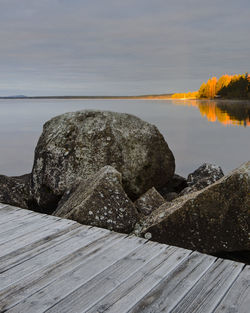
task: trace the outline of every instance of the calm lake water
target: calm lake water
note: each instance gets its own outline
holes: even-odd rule
[[[50,118],[65,112],[87,109],[96,109],[130,113],[156,125],[164,136],[174,154],[176,161],[176,172],[185,176],[204,162],[214,163],[221,166],[225,173],[237,167],[242,163],[250,159],[250,102],[226,101],[167,100],[163,101],[155,100],[43,100],[24,99],[20,100],[0,100],[0,174],[11,175],[19,175],[30,172],[32,168],[35,147],[42,130],[42,125]]]

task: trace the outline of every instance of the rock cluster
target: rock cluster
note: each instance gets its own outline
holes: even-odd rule
[[[132,115],[105,111],[77,111],[79,112],[67,113],[53,118],[44,125],[43,132],[36,147],[35,156],[31,179],[31,191],[34,208],[46,210],[52,210],[67,189],[79,178],[83,180],[94,174],[104,166],[109,165],[113,167],[121,173],[123,186],[130,198],[135,199],[153,186],[159,188],[163,186],[172,178],[175,168],[175,163],[173,155],[163,137],[155,126],[144,121]]]
[[[213,254],[224,252],[250,252],[249,228],[250,224],[250,190],[250,161],[226,176],[218,166],[205,163],[185,178],[175,174],[175,163],[173,155],[163,137],[156,127],[132,115],[103,111],[80,111],[57,116],[46,123],[36,148],[33,169],[31,174],[18,177],[7,177],[0,174],[0,202],[6,203],[78,221],[83,224],[101,227],[120,232],[131,233],[161,242]]]
[[[249,229],[250,221],[250,162],[247,162],[233,172],[207,187],[199,191],[188,194],[178,198],[171,203],[165,203],[156,210],[149,216],[142,219],[136,227],[137,235],[149,234],[153,240],[200,251],[207,253],[217,253],[225,251],[250,251]]]

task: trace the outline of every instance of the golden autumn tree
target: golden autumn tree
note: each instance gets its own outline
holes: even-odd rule
[[[220,90],[224,87],[227,87],[231,81],[233,76],[228,75],[225,75],[221,76],[217,82],[216,87],[216,94],[218,94]]]
[[[207,84],[208,94],[208,98],[214,98],[216,94],[216,89],[217,79],[216,77],[212,77],[212,78],[208,80]]]

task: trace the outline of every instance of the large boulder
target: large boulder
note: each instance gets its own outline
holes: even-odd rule
[[[218,181],[202,190],[178,198],[171,203],[166,203],[152,213],[149,217],[145,217],[136,228],[136,233],[150,237],[154,240],[160,242],[200,251],[206,253],[219,253],[225,251],[250,251],[249,229],[250,227],[250,161],[240,167]]]
[[[192,173],[188,175],[187,180],[187,188],[184,189],[181,193],[181,194],[185,194],[196,191],[200,190],[212,184],[224,176],[224,174],[222,170],[219,166],[213,164],[205,163],[204,163],[197,169]]]
[[[63,194],[79,177],[83,181],[106,165],[110,165],[117,169],[122,175],[122,182],[125,190],[131,198],[135,199],[153,186],[160,187],[166,184],[174,174],[175,164],[173,155],[163,137],[156,127],[132,115],[105,111],[77,111],[79,112],[68,113],[58,116],[45,123],[42,134],[36,148],[31,183],[32,207],[48,210],[53,210]]]
[[[162,197],[154,187],[153,187],[149,190],[138,199],[134,202],[135,205],[138,212],[144,215],[149,215],[154,210],[161,206],[162,204],[166,202],[164,198]]]
[[[78,184],[72,187],[72,190],[67,191],[61,200],[57,209],[53,215],[71,219],[83,224],[101,227],[120,232],[129,233],[131,232],[138,218],[138,214],[133,204],[124,191],[122,185],[122,178],[120,173],[110,166],[105,166],[102,169],[85,181]]]
[[[28,207],[29,192],[30,180],[31,175],[29,174],[25,174],[25,175],[13,177],[8,177],[4,175],[0,175],[0,202],[16,206],[27,209]]]

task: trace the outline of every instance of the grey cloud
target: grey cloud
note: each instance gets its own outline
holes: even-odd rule
[[[109,0],[69,0],[0,0],[0,64],[1,68],[0,83],[0,94],[20,92],[31,94],[60,94],[64,93],[73,94],[121,94],[154,93],[197,89],[201,81],[207,79],[209,75],[220,75],[226,72],[243,72],[249,70],[249,26],[250,4],[248,0],[212,0],[208,1],[188,0],[165,1],[161,0],[129,0],[125,1]]]

